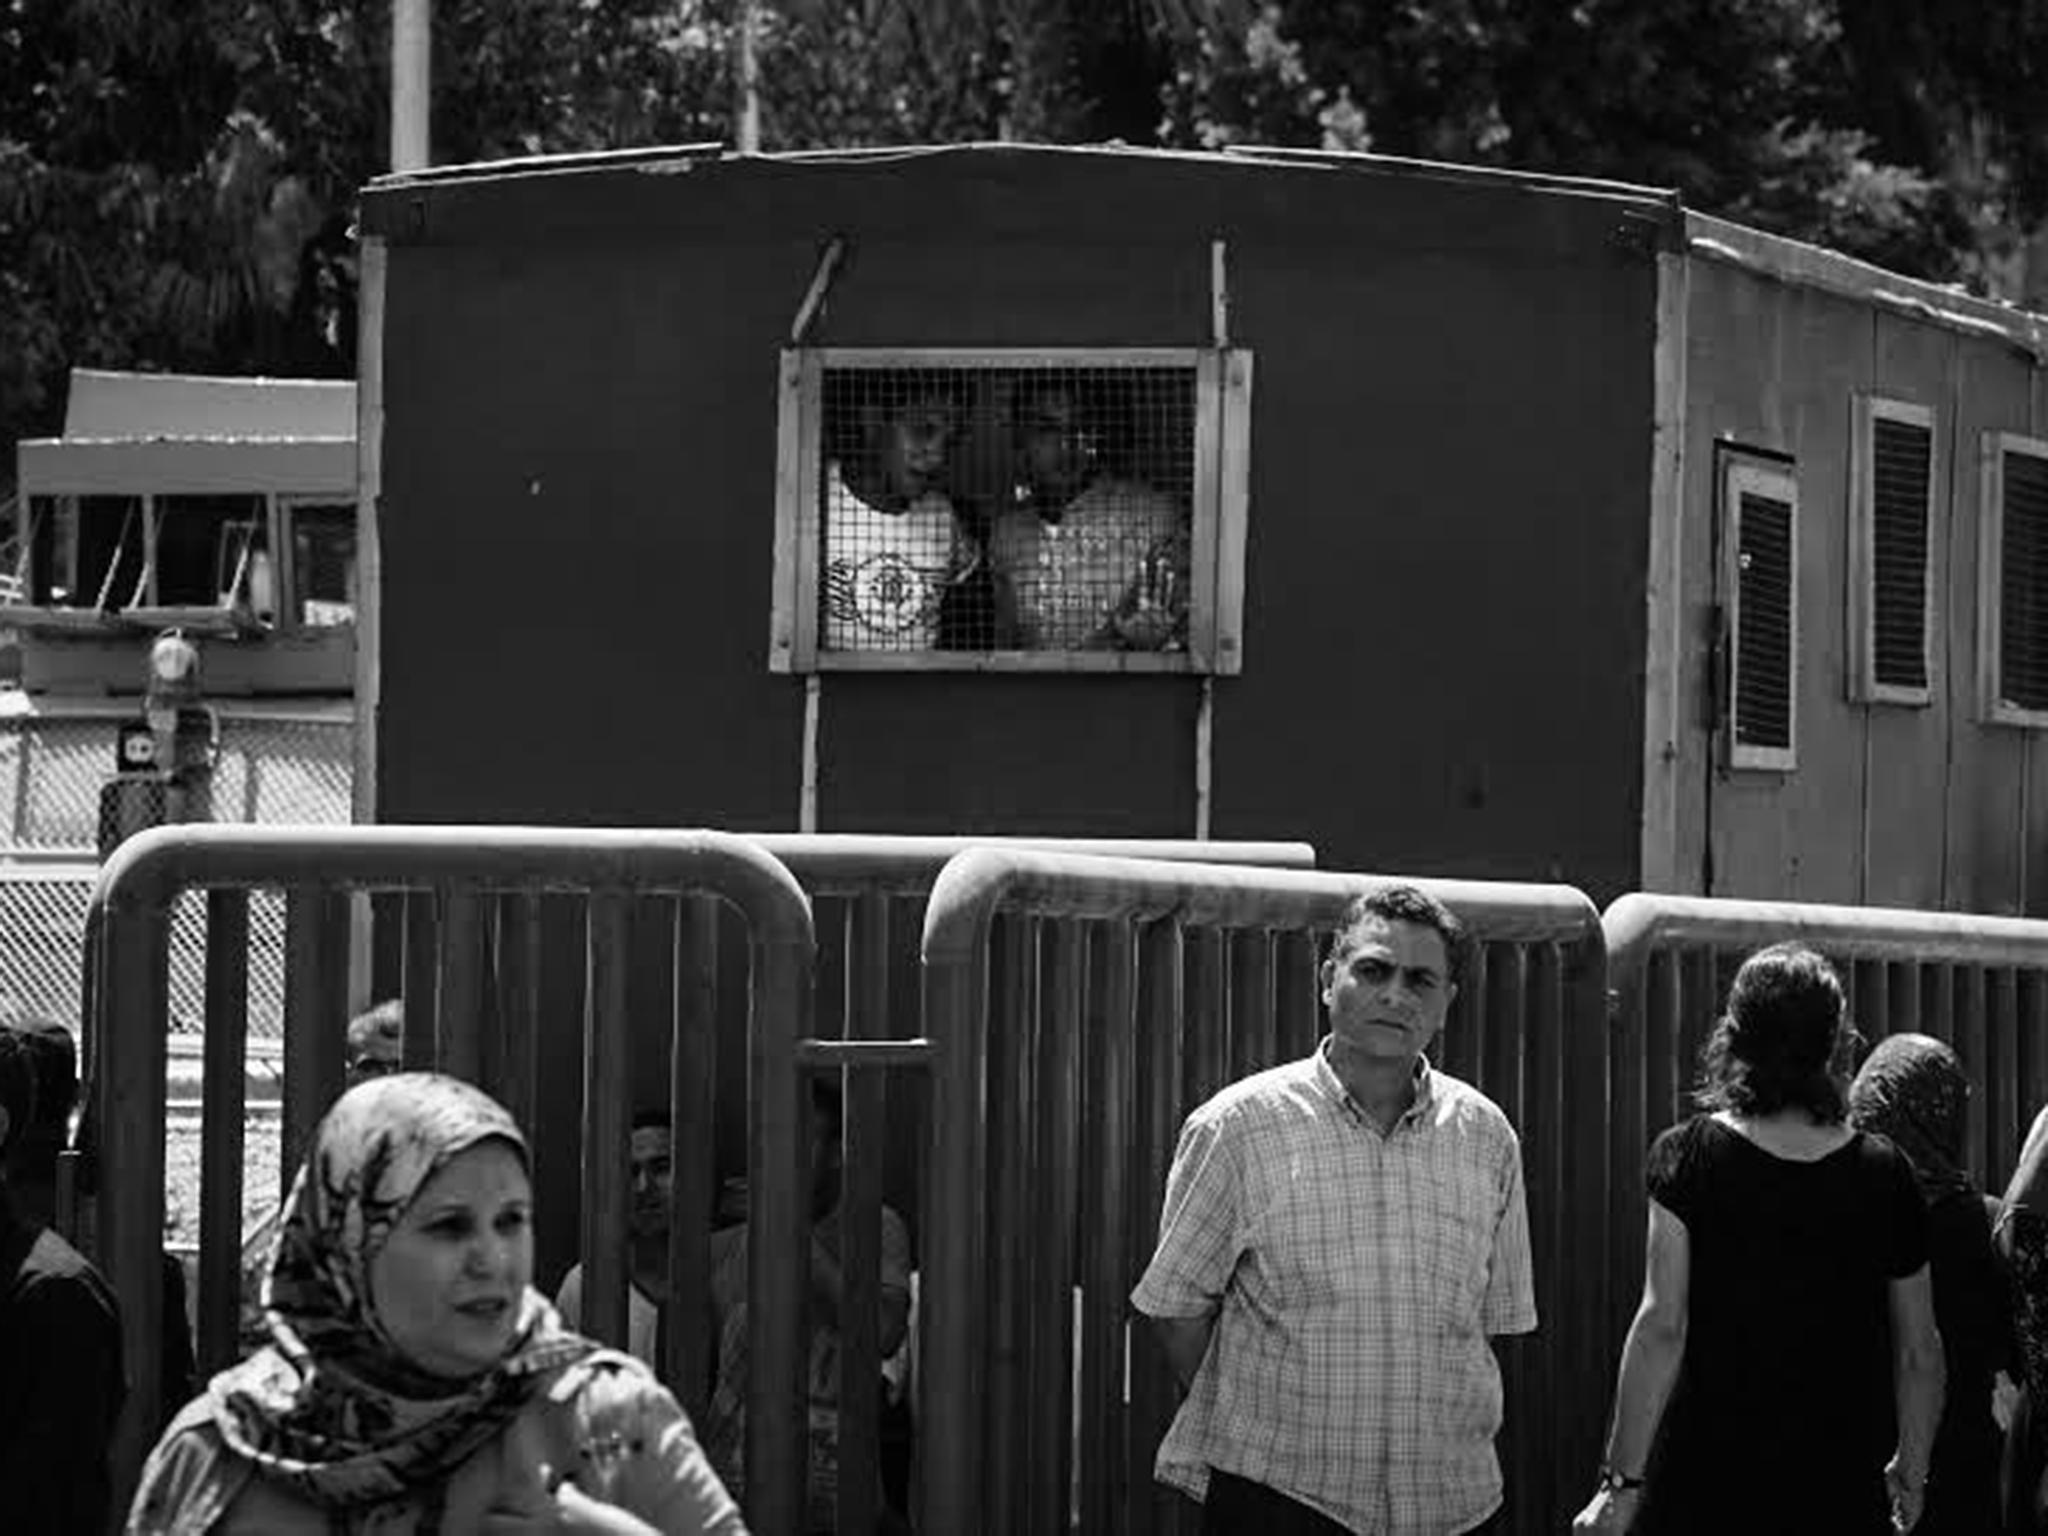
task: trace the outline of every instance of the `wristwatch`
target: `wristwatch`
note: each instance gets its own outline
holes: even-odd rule
[[[1603,1491],[1612,1492],[1633,1491],[1643,1489],[1647,1480],[1641,1475],[1626,1475],[1609,1466],[1602,1466],[1598,1487]]]

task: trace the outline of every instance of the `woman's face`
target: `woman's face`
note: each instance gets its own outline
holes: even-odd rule
[[[458,1380],[489,1369],[511,1349],[523,1295],[532,1277],[531,1183],[517,1153],[503,1141],[488,1141],[462,1151],[425,1184],[370,1265],[369,1278],[373,1310],[389,1339],[413,1365],[434,1375]]]

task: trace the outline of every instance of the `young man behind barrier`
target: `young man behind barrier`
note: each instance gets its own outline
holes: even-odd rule
[[[1472,1087],[1431,1067],[1425,1055],[1452,1003],[1463,929],[1439,900],[1412,886],[1385,886],[1351,903],[1320,974],[1330,1030],[1312,1056],[1240,1080],[1187,1117],[1168,1179],[1157,1250],[1132,1299],[1153,1324],[1188,1394],[1157,1455],[1156,1477],[1204,1502],[1204,1536],[1348,1531],[1434,1536],[1496,1529],[1503,1493],[1493,1439],[1500,1425],[1503,1389],[1488,1338],[1536,1327],[1528,1227],[1517,1137],[1499,1108]]]
[[[93,1532],[105,1528],[110,1489],[105,1455],[126,1393],[119,1317],[111,1290],[95,1268],[61,1237],[23,1210],[9,1187],[44,1156],[54,1158],[36,1110],[35,1045],[12,1023],[0,1026],[0,1223],[0,1519],[9,1531],[41,1533]]]
[[[666,1373],[660,1326],[671,1298],[668,1276],[668,1247],[673,1205],[673,1141],[669,1114],[664,1108],[636,1112],[631,1126],[629,1160],[632,1198],[627,1350],[662,1375]],[[583,1270],[580,1262],[568,1269],[555,1300],[564,1322],[573,1329],[581,1326]]]

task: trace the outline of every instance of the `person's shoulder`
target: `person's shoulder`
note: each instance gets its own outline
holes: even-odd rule
[[[112,1288],[91,1261],[50,1228],[39,1230],[13,1280],[13,1298],[18,1305],[79,1307],[105,1313],[110,1319],[116,1314]]]
[[[167,1533],[210,1528],[212,1520],[225,1512],[252,1477],[250,1464],[226,1453],[209,1395],[203,1393],[175,1414],[147,1459],[127,1528],[132,1533]]]
[[[1318,1094],[1316,1057],[1312,1055],[1255,1072],[1224,1087],[1197,1106],[1188,1116],[1189,1125],[1255,1125],[1278,1114],[1301,1108]]]
[[[1682,1119],[1661,1131],[1650,1143],[1650,1155],[1655,1158],[1661,1148],[1666,1153],[1690,1152],[1716,1143],[1718,1129],[1712,1115],[1705,1113],[1698,1113]]]
[[[1438,1104],[1440,1118],[1513,1140],[1517,1137],[1512,1122],[1504,1109],[1476,1086],[1432,1066],[1429,1073],[1430,1091]]]
[[[1878,1132],[1861,1130],[1853,1132],[1846,1147],[1852,1163],[1866,1171],[1869,1176],[1889,1182],[1914,1179],[1911,1162],[1891,1139]]]

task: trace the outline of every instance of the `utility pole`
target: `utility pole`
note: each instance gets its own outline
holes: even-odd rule
[[[431,0],[392,0],[391,101],[391,168],[395,173],[423,169],[430,165],[430,136]]]
[[[737,21],[738,25],[736,83],[736,147],[741,154],[759,154],[760,140],[758,59],[756,49],[757,0],[737,0]]]

